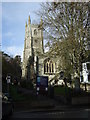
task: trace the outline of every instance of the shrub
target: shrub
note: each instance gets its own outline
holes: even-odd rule
[[[28,89],[33,89],[33,85],[31,81],[23,80],[23,82],[22,80],[20,84],[21,86],[22,87]]]
[[[20,82],[21,87],[26,88],[26,80],[24,80]]]

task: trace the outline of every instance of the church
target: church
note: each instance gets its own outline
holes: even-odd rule
[[[26,21],[25,29],[25,33],[24,48],[23,55],[22,72],[22,78],[26,78],[24,79],[29,80],[35,81],[37,75],[38,76],[48,76],[49,80],[50,81],[55,82],[51,80],[55,79],[55,76],[58,72],[59,74],[58,65],[59,61],[54,57],[50,58],[47,54],[48,53],[44,52],[44,47],[43,34],[43,30],[42,25],[43,27],[43,23],[42,18],[39,24],[33,24],[32,25],[31,20],[29,15],[28,22],[28,24]]]

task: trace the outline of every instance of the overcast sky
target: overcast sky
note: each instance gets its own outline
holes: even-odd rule
[[[21,57],[23,52],[24,46],[25,30],[25,26],[26,20],[28,23],[28,17],[30,13],[31,21],[31,22],[35,20],[36,21],[38,22],[39,21],[39,17],[35,14],[35,10],[36,12],[39,8],[40,10],[40,2],[12,2],[3,2],[2,5],[2,51],[3,51],[8,54],[13,56],[14,57],[16,55],[21,55]]]

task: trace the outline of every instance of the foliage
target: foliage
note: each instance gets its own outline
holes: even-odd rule
[[[31,81],[23,80],[23,82],[22,80],[20,84],[22,88],[31,89],[32,90],[33,89],[33,85]]]
[[[10,85],[10,94],[12,97],[13,101],[20,101],[25,100],[25,96],[24,98],[23,94],[18,93],[17,88],[17,87],[13,85],[14,86]]]
[[[20,82],[20,86],[23,88],[26,88],[26,80],[24,80]]]
[[[83,97],[90,96],[90,93],[89,92],[85,92],[85,91],[81,89],[78,91],[77,92],[74,88],[70,88],[63,86],[56,86],[55,85],[54,90],[55,95],[61,95],[65,96],[69,97],[67,96],[72,97]]]
[[[13,101],[15,101],[15,102],[19,102],[20,105],[20,102],[21,102],[21,105],[24,100],[24,104],[26,101],[29,101],[29,104],[30,102],[37,101],[36,96],[31,93],[31,94],[29,93],[29,94],[25,94],[22,91],[20,93],[19,90],[20,88],[18,88],[18,86],[15,86],[15,85],[10,85],[10,95],[12,97]],[[21,101],[19,102],[19,101]],[[27,104],[27,103],[26,103]]]
[[[75,89],[71,89],[71,97],[83,97],[90,96],[90,93],[85,91],[81,89],[79,90],[81,91],[76,91]]]
[[[6,81],[6,77],[9,73],[11,77],[11,81],[12,83],[15,78],[17,81],[21,79],[21,60],[19,55],[19,60],[17,55],[15,58],[12,58],[6,54],[2,53],[2,79],[4,83]]]
[[[2,81],[2,91],[3,93],[7,92],[7,85],[6,81]]]
[[[77,73],[79,76],[81,68],[81,64],[88,58],[87,49],[86,49],[88,45],[89,41],[89,3],[80,3],[66,2],[68,3],[52,2],[47,3],[49,2],[41,4],[41,9],[38,14],[42,16],[43,22],[43,28],[46,35],[47,42],[46,47],[49,47],[48,57],[57,57],[59,60],[59,69],[63,69],[67,77],[69,75],[67,74],[72,74]]]

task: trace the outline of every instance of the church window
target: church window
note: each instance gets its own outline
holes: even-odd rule
[[[47,64],[46,68],[47,67],[46,71],[48,74],[48,62]]]
[[[49,62],[49,71],[51,74],[51,66]]]
[[[46,71],[46,67],[44,63],[44,74]]]
[[[35,28],[34,33],[34,35],[37,35],[37,30]]]
[[[53,74],[54,72],[54,62],[52,60],[48,59],[44,61],[44,73],[47,74]]]

